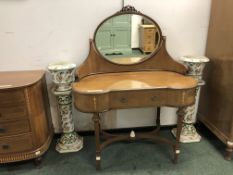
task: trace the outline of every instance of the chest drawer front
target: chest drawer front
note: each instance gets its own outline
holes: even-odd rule
[[[152,40],[145,40],[144,43],[144,45],[152,45],[153,47],[154,43]]]
[[[3,122],[1,123],[0,121],[0,137],[3,136],[7,136],[15,134],[19,134],[28,133],[30,130],[29,121],[27,120],[23,120],[21,121],[7,122]]]
[[[144,41],[155,41],[155,35],[153,34],[148,34],[144,36]]]
[[[1,139],[0,140],[0,154],[11,153],[13,153],[18,152],[31,150],[33,147],[32,139],[30,134],[22,134],[24,135],[19,135],[7,138]]]
[[[27,118],[27,112],[26,103],[23,90],[10,90],[8,91],[4,91],[0,92],[0,122],[7,121]]]
[[[27,111],[26,107],[20,106],[10,106],[12,107],[8,107],[4,108],[0,107],[0,122],[11,121],[22,119],[26,119],[27,117]]]
[[[144,29],[144,34],[147,35],[154,35],[155,33],[155,29]]]
[[[16,104],[25,103],[25,98],[23,89],[19,89],[17,90],[4,90],[0,92],[0,97],[1,101],[0,102],[0,106],[4,106],[7,105],[7,106],[12,104]]]
[[[144,46],[144,52],[152,52],[154,49],[154,45],[146,44]]]

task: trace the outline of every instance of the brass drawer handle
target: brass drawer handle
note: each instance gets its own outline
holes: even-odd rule
[[[5,144],[6,145],[2,145],[2,149],[6,150],[10,148],[10,146]]]
[[[157,99],[156,95],[155,97],[154,95],[152,98],[151,96],[151,101],[156,101]]]
[[[121,98],[120,101],[122,103],[126,103],[127,101],[127,99],[125,98]]]
[[[6,131],[6,129],[4,128],[0,128],[0,134],[3,133],[7,132]]]

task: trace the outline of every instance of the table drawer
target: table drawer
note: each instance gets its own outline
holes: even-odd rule
[[[7,136],[15,134],[19,134],[28,133],[30,130],[29,121],[27,120],[23,120],[19,121],[7,122],[3,122],[1,123],[0,121],[0,137],[3,136]]]
[[[147,91],[138,91],[125,93],[117,92],[112,93],[112,95],[111,108],[126,108],[146,106],[162,106],[166,100],[166,92],[160,92],[160,90],[154,91],[149,90]]]
[[[135,91],[123,92],[114,92],[111,94],[110,101],[110,109],[125,108],[143,107],[164,106],[184,106],[193,104],[195,100],[195,88],[192,89],[180,90],[165,89],[149,90],[145,90],[141,91],[139,90]]]
[[[33,147],[32,139],[30,134],[23,134],[21,135],[14,136],[7,138],[5,137],[0,139],[0,154],[9,153],[11,153],[25,151],[31,150]]]

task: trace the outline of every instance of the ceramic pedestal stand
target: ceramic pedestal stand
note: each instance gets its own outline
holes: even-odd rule
[[[75,79],[74,74],[74,72],[76,65],[71,63],[57,63],[53,64],[49,64],[48,69],[52,75],[53,82],[57,85],[56,86],[53,90],[53,92],[57,99],[58,107],[60,113],[63,132],[61,137],[58,141],[56,146],[56,150],[60,153],[75,152],[80,150],[83,146],[83,138],[78,135],[74,130],[74,124],[72,116],[72,91],[71,84],[74,80]]]
[[[198,57],[189,56],[185,56],[181,58],[181,60],[189,69],[188,73],[187,75],[192,77],[198,81],[198,85],[196,93],[196,103],[190,106],[186,107],[185,112],[181,134],[180,138],[180,142],[185,143],[200,142],[201,138],[201,136],[197,133],[196,129],[193,125],[196,119],[196,115],[197,107],[198,101],[197,103],[198,96],[200,89],[200,87],[204,85],[205,83],[203,79],[202,81],[202,74],[206,63],[210,61],[209,60],[207,57],[202,56]],[[173,135],[176,136],[176,129],[175,127],[172,131]]]

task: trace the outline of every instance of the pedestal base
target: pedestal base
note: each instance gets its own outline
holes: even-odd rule
[[[190,143],[199,142],[201,141],[201,137],[197,132],[194,126],[191,124],[192,125],[188,127],[190,128],[185,127],[182,127],[182,129],[180,137],[180,142],[183,143]],[[173,128],[172,131],[171,131],[175,138],[176,136],[176,128]],[[187,129],[189,129],[191,128],[192,129],[187,131]]]
[[[76,132],[71,132],[73,133],[64,133],[58,141],[58,142],[56,146],[56,150],[60,153],[65,153],[76,152],[82,149],[83,147],[83,138],[75,133]]]

